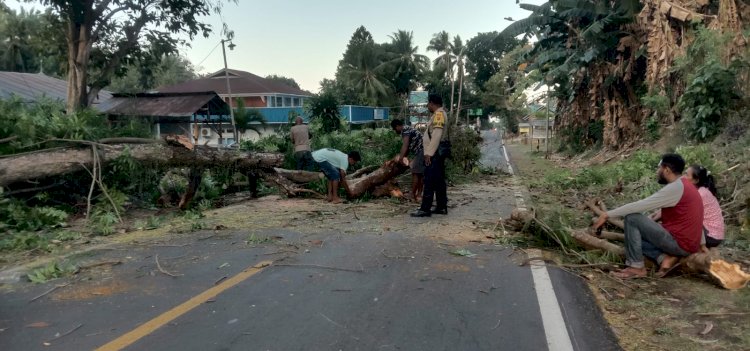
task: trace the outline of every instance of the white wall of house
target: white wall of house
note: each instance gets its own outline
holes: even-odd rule
[[[218,126],[202,124],[198,124],[198,145],[204,145],[216,147],[230,144],[234,142],[231,124],[226,123],[221,126],[223,133],[220,138],[219,134],[217,131]],[[241,140],[247,140],[256,141],[268,135],[276,134],[274,127],[271,125],[264,127],[259,127],[261,133],[260,135],[254,131],[250,130],[245,131],[241,136]]]

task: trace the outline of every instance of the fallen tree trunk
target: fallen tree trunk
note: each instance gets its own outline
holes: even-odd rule
[[[299,170],[291,170],[280,168],[274,168],[274,170],[278,175],[291,181],[295,183],[301,184],[305,184],[320,180],[326,178],[322,172],[314,172]]]
[[[387,161],[382,166],[367,174],[363,171],[359,171],[347,177],[350,192],[346,196],[353,198],[361,197],[370,190],[374,196],[392,196],[399,197],[403,195],[400,191],[395,191],[397,187],[390,182],[398,176],[404,173],[409,167],[404,164],[397,164],[393,161]],[[274,168],[274,175],[266,174],[265,179],[274,183],[282,187],[289,197],[299,193],[307,193],[311,192],[294,185],[297,184],[305,184],[316,181],[320,179],[325,179],[323,173],[315,172],[288,170],[279,168]],[[365,174],[357,178],[351,177],[359,174]],[[372,169],[372,167],[367,167],[364,169]]]
[[[145,164],[156,164],[166,166],[188,166],[195,167],[229,165],[239,169],[271,169],[282,164],[284,155],[275,153],[256,153],[202,146],[195,146],[192,151],[181,145],[171,145],[163,141],[149,144],[115,144],[109,145],[94,143],[99,151],[99,159],[104,164],[126,155],[138,162]],[[34,180],[71,173],[92,167],[94,159],[91,147],[66,147],[61,148],[36,151],[27,153],[7,156],[0,159],[0,186],[6,186],[17,182]]]
[[[387,161],[378,169],[362,177],[356,179],[348,180],[350,191],[348,195],[350,197],[359,197],[365,194],[368,190],[375,189],[377,186],[382,185],[402,174],[408,169],[408,166],[394,161]]]
[[[620,257],[624,257],[625,253],[624,247],[610,242],[609,241],[595,236],[588,233],[588,230],[572,230],[571,235],[580,245],[589,250],[596,250],[596,249],[612,253]]]

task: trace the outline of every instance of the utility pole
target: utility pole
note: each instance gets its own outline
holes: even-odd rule
[[[546,135],[545,139],[546,153],[545,158],[549,159],[549,135],[550,121],[549,117],[550,107],[550,87],[548,83],[547,88],[547,101],[546,122]]]
[[[233,131],[234,142],[238,145],[239,141],[239,136],[235,121],[233,106],[233,100],[229,78],[228,71],[226,54],[225,47],[225,42],[230,42],[229,47],[232,51],[236,45],[231,42],[231,39],[222,39],[221,41],[224,64],[225,70],[225,78],[226,84],[229,100],[229,104],[231,120]]]

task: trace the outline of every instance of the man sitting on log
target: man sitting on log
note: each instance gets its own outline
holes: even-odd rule
[[[312,157],[325,175],[328,180],[327,185],[327,201],[334,203],[341,203],[342,201],[338,195],[339,184],[343,185],[344,188],[348,194],[352,193],[346,180],[346,171],[349,166],[355,164],[361,160],[361,156],[357,151],[353,151],[346,154],[338,150],[330,148],[325,148],[312,152]]]
[[[665,275],[676,266],[680,257],[688,256],[700,250],[702,233],[703,209],[701,197],[693,184],[681,175],[685,167],[685,162],[681,156],[676,154],[665,154],[657,168],[658,183],[667,185],[647,198],[601,214],[594,226],[598,231],[610,217],[624,217],[624,225],[627,268],[615,273],[617,277],[624,279],[638,278],[648,276],[644,263],[644,255],[656,261],[660,268],[657,275],[661,277]],[[661,225],[642,213],[661,208]]]

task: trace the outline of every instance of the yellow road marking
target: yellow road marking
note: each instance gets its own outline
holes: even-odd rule
[[[261,271],[262,269],[271,265],[272,261],[263,261],[255,265],[247,268],[236,275],[209,289],[198,295],[162,314],[139,326],[133,330],[98,348],[94,351],[108,351],[121,350],[131,345],[140,339],[154,332],[154,331],[214,297]]]

